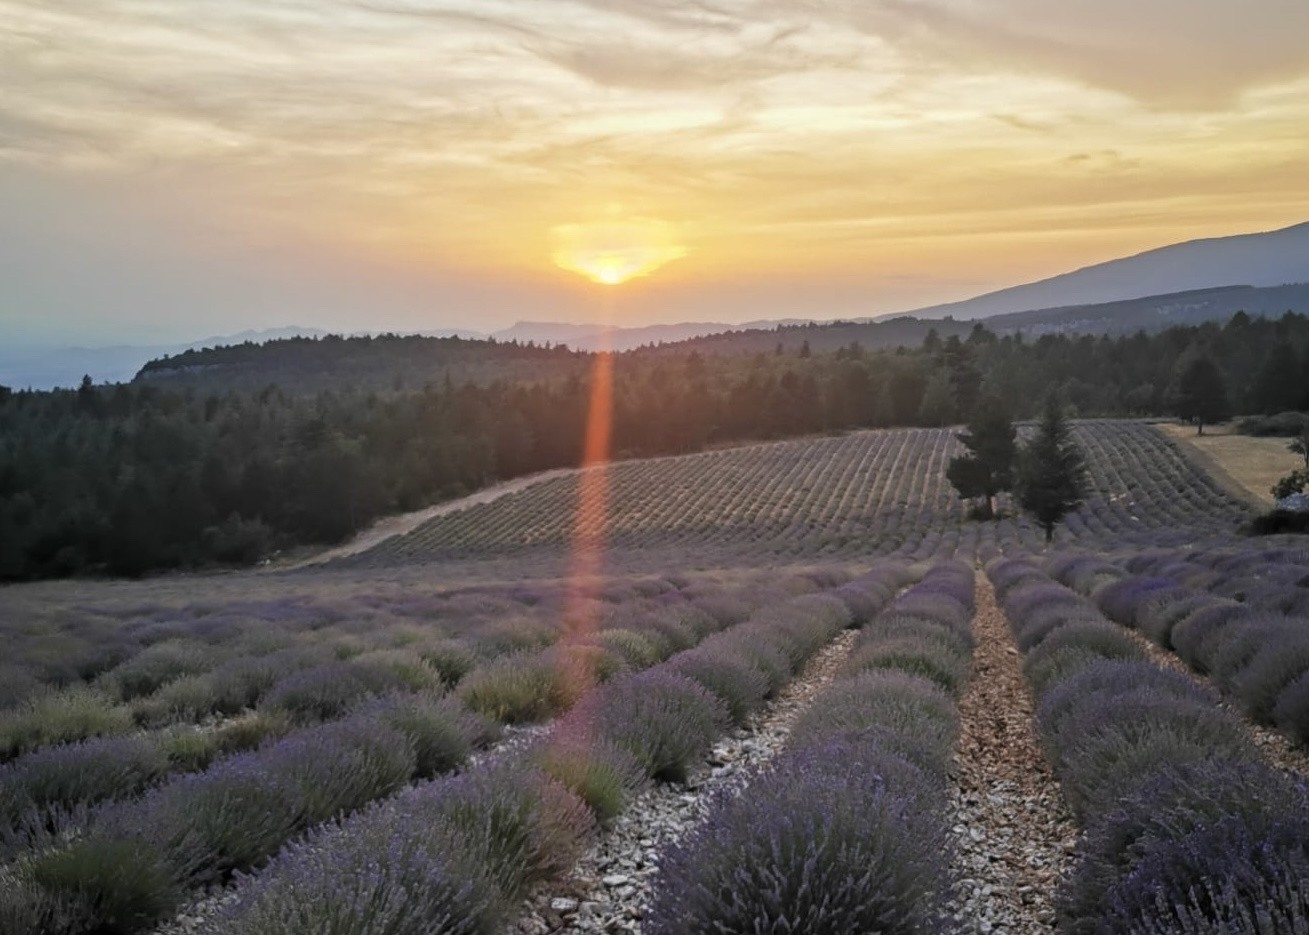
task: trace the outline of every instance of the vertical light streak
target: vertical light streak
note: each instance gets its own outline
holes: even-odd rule
[[[601,588],[610,511],[610,462],[612,455],[614,388],[614,360],[610,341],[613,316],[614,290],[605,288],[603,338],[592,368],[577,505],[572,541],[569,598],[565,609],[563,658],[571,695],[579,697],[593,686],[596,680],[592,655],[584,647],[591,644],[599,623],[599,596]]]

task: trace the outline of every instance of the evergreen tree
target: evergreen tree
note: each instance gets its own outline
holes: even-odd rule
[[[1009,412],[1001,400],[988,394],[979,401],[964,432],[957,436],[968,452],[952,459],[947,467],[947,478],[964,499],[982,498],[981,515],[990,519],[994,514],[993,499],[998,493],[1012,489],[1016,442],[1016,431]]]
[[[1205,423],[1219,421],[1228,415],[1228,399],[1226,385],[1221,372],[1212,358],[1203,352],[1189,352],[1179,358],[1168,395],[1170,406],[1174,414],[1197,424],[1197,434],[1202,436]]]
[[[930,379],[924,392],[918,414],[920,424],[933,427],[940,427],[952,423],[955,417],[955,398],[948,371],[941,369]]]
[[[1087,469],[1084,456],[1072,437],[1070,427],[1057,396],[1051,392],[1047,397],[1036,435],[1022,447],[1018,460],[1017,488],[1020,505],[1033,516],[1045,533],[1047,543],[1052,541],[1055,526],[1067,514],[1082,504],[1085,494]]]
[[[1289,342],[1276,342],[1268,353],[1252,387],[1250,403],[1254,411],[1266,414],[1274,414],[1298,408],[1302,391],[1300,385],[1300,362]]]

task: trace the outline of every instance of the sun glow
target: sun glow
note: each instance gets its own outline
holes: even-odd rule
[[[599,284],[615,286],[635,278],[647,276],[668,263],[685,256],[688,248],[681,244],[673,227],[665,222],[650,219],[637,218],[593,223],[559,225],[552,231],[555,244],[553,260],[560,268],[580,274]]]

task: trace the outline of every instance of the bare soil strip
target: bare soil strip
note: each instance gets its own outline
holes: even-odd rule
[[[1224,698],[1222,706],[1232,712],[1246,729],[1254,742],[1270,763],[1283,770],[1309,777],[1309,752],[1295,745],[1292,740],[1274,729],[1255,723],[1230,699]],[[1157,645],[1135,630],[1124,628],[1149,655],[1150,660],[1159,666],[1182,673],[1203,685],[1216,689],[1209,678],[1194,671],[1177,655]]]
[[[730,783],[742,781],[749,770],[760,766],[781,752],[796,718],[837,675],[856,641],[857,631],[849,630],[839,635],[812,659],[801,674],[788,685],[775,700],[753,716],[747,726],[718,742],[705,765],[694,771],[686,786],[662,785],[651,788],[636,799],[582,859],[569,878],[546,889],[528,900],[514,931],[530,934],[640,932],[640,921],[649,898],[656,859],[662,848],[683,836],[703,817],[710,793]]]
[[[989,580],[978,574],[974,628],[977,644],[971,683],[960,703],[961,735],[956,758],[957,785],[953,797],[960,891],[953,906],[963,931],[1004,935],[1027,935],[1054,930],[1053,892],[1068,866],[1078,834],[1055,779],[1042,754],[1036,734],[1033,703],[1020,668],[1021,659]]]

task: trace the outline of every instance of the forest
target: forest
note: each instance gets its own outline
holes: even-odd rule
[[[456,497],[498,480],[578,463],[595,356],[564,349],[425,338],[350,339],[292,340],[195,355],[183,364],[200,382],[162,380],[150,365],[133,383],[48,392],[0,391],[0,580],[18,580],[88,573],[136,575],[155,570],[249,563],[294,546],[339,542],[382,515]],[[624,353],[614,359],[614,452],[623,458],[698,451],[713,445],[878,427],[951,425],[965,419],[980,396],[998,397],[1017,418],[1031,418],[1046,391],[1056,388],[1071,411],[1081,417],[1258,414],[1309,408],[1309,317],[1289,312],[1274,320],[1237,314],[1227,322],[1117,338],[1053,335],[1030,341],[975,326],[964,336],[930,331],[918,346],[871,350],[854,343],[829,351],[778,346],[770,354],[710,354],[704,342]],[[448,369],[419,387],[411,382],[440,347],[448,352]],[[1183,378],[1199,361],[1213,374],[1200,402]],[[218,378],[223,357],[248,364],[227,387]],[[249,373],[284,374],[283,379],[251,387]],[[388,358],[396,361],[393,380],[380,380]]]

